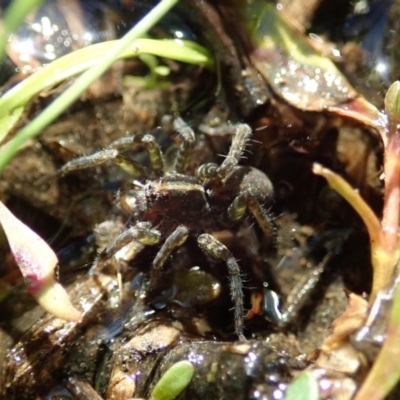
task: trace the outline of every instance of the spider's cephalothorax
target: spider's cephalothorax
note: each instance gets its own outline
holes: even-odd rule
[[[131,162],[119,153],[118,147],[139,141],[137,137],[125,137],[111,144],[109,148],[89,156],[79,158],[68,163],[61,169],[62,173],[95,165],[111,160],[144,179],[135,182],[132,189],[126,190],[119,196],[121,207],[134,216],[136,223],[118,236],[100,255],[100,260],[110,258],[126,245],[133,241],[146,245],[162,244],[152,263],[151,276],[151,285],[153,289],[164,264],[175,248],[182,245],[190,235],[194,235],[201,250],[209,257],[226,262],[229,275],[231,296],[235,312],[235,330],[240,339],[244,339],[243,330],[244,313],[241,272],[237,262],[227,247],[209,233],[239,222],[248,211],[253,215],[268,238],[273,236],[273,225],[268,215],[263,209],[263,205],[272,203],[273,187],[267,176],[261,171],[251,167],[238,165],[251,134],[250,126],[243,124],[236,125],[229,153],[220,166],[212,163],[203,164],[197,169],[196,176],[184,175],[185,164],[195,143],[195,134],[181,119],[175,119],[174,126],[182,139],[172,170],[166,174],[164,170],[164,163],[161,151],[152,135],[145,135],[139,139],[147,149],[152,169],[151,178],[146,175],[143,168],[135,162]]]

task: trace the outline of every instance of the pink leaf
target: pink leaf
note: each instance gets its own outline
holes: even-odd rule
[[[68,295],[65,290],[55,279],[55,272],[58,264],[58,260],[52,249],[34,232],[14,216],[0,200],[0,221],[8,240],[12,254],[21,271],[27,286],[29,292],[37,301],[46,310],[57,317],[65,320],[78,321],[81,319],[81,313],[72,305]]]

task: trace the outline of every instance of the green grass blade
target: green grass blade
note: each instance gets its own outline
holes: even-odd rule
[[[0,117],[0,142],[1,144],[7,135],[16,124],[19,120],[22,115],[24,110],[24,106],[19,106],[10,111],[6,116],[2,117]]]
[[[7,116],[14,108],[25,105],[33,96],[70,78],[98,64],[103,58],[105,54],[113,50],[113,48],[119,44],[118,40],[95,44],[66,55],[54,61],[21,82],[3,95],[0,99],[0,118]],[[186,41],[169,39],[160,40],[140,38],[136,40],[118,56],[118,59],[127,58],[144,54],[150,54],[197,65],[210,65],[211,58],[206,49],[195,43]]]

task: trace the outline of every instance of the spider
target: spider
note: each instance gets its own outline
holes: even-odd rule
[[[273,188],[271,181],[261,170],[247,166],[239,166],[239,162],[244,152],[252,132],[247,124],[234,124],[231,144],[228,154],[221,164],[206,163],[199,166],[194,176],[185,174],[185,165],[188,161],[195,143],[195,133],[181,118],[176,118],[173,124],[181,139],[181,143],[176,155],[171,172],[166,172],[163,155],[154,137],[148,134],[141,136],[127,136],[115,141],[106,149],[88,156],[84,156],[70,161],[61,168],[61,174],[111,161],[115,162],[137,178],[129,189],[122,189],[118,197],[121,207],[130,213],[135,223],[117,236],[100,254],[99,260],[108,260],[130,243],[137,242],[145,246],[161,245],[152,263],[150,274],[150,290],[156,286],[165,262],[176,248],[184,244],[190,234],[195,236],[199,247],[207,257],[225,262],[229,273],[231,299],[234,305],[235,331],[240,340],[244,340],[244,308],[241,272],[238,263],[228,248],[209,233],[238,223],[248,211],[252,214],[268,239],[274,236],[274,227],[271,217],[262,207],[272,202]],[[123,156],[119,150],[134,143],[141,143],[147,150],[152,171],[148,174],[141,165]]]

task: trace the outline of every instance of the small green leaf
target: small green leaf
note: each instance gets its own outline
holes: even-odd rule
[[[168,369],[157,383],[152,392],[152,400],[172,400],[176,398],[189,384],[193,376],[194,368],[192,364],[188,361],[180,361],[175,364]]]
[[[389,121],[389,134],[394,135],[397,129],[397,125],[400,124],[400,82],[396,80],[389,88],[386,94],[385,99],[385,110],[387,114]]]
[[[319,393],[318,383],[316,379],[312,374],[308,373],[303,373],[290,384],[287,389],[285,396],[285,400],[320,400]]]

